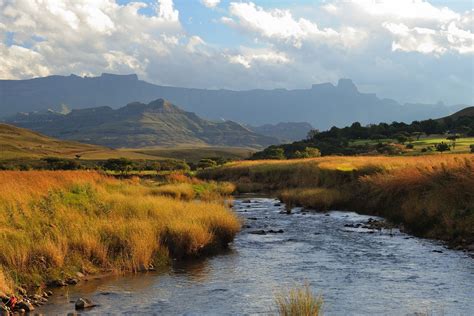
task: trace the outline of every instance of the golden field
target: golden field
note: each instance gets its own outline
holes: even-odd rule
[[[7,292],[12,291],[14,285],[40,285],[52,280],[63,279],[79,271],[90,273],[106,270],[117,271],[137,271],[146,269],[151,265],[165,264],[170,257],[196,256],[221,247],[231,242],[240,228],[240,220],[223,203],[223,196],[232,193],[232,185],[220,185],[190,179],[179,175],[171,176],[167,184],[145,182],[137,178],[129,180],[118,180],[95,172],[79,171],[0,171],[0,291]],[[201,195],[206,201],[194,200]]]
[[[342,209],[383,216],[396,223],[403,224],[408,231],[419,236],[442,239],[457,245],[468,245],[474,243],[474,154],[443,154],[439,155],[408,157],[367,156],[347,157],[328,157],[294,160],[273,160],[250,161],[231,163],[219,168],[202,171],[199,176],[205,179],[232,181],[236,184],[239,191],[276,191],[281,200],[290,206],[298,205],[323,211],[333,209]]]

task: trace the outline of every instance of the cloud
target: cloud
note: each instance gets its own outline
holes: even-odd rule
[[[241,64],[244,68],[248,69],[252,67],[256,63],[262,62],[266,64],[280,65],[285,64],[290,62],[290,60],[285,54],[268,50],[250,50],[248,49],[240,54],[234,55],[228,55],[227,57],[230,62],[234,64]]]
[[[343,29],[342,31],[337,31],[331,28],[320,29],[317,24],[304,18],[295,19],[289,10],[274,9],[270,10],[266,10],[251,2],[231,2],[229,8],[229,14],[235,18],[225,17],[220,20],[225,24],[242,29],[250,33],[254,33],[264,38],[282,41],[290,44],[299,49],[306,40],[314,43],[339,44],[345,46],[352,46],[358,39],[362,39],[365,35],[361,33],[357,35],[358,31],[352,28]],[[352,35],[346,34],[345,30]]]
[[[201,3],[205,6],[209,8],[214,8],[219,5],[220,1],[221,0],[201,0]]]
[[[360,28],[368,29],[370,33],[382,36],[381,30],[386,30],[392,41],[392,51],[415,52],[423,54],[431,54],[438,56],[451,52],[462,54],[472,54],[474,50],[474,35],[472,31],[473,19],[473,11],[458,13],[446,7],[437,7],[424,0],[358,0],[346,1],[338,0],[323,6],[324,10],[340,19],[353,24]]]

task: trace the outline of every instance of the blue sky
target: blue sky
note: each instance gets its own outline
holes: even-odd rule
[[[122,73],[137,73],[140,78],[158,84],[215,89],[224,88],[236,90],[258,88],[309,88],[313,83],[330,82],[335,83],[340,78],[351,78],[360,90],[405,102],[436,102],[473,104],[474,58],[474,21],[472,0],[299,0],[146,0],[140,1],[110,0],[2,0],[0,6],[0,79],[18,79],[57,74],[99,75],[103,72]]]

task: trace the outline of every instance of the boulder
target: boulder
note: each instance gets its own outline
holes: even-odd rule
[[[91,308],[97,306],[96,304],[95,304],[90,300],[86,298],[80,298],[76,300],[75,305],[75,309],[77,310],[81,310]]]
[[[31,312],[35,310],[34,306],[29,302],[24,300],[19,302],[15,305],[15,309],[20,310],[25,310],[25,312]]]

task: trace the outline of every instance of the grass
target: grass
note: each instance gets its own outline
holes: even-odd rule
[[[418,236],[441,239],[454,244],[468,245],[474,242],[474,154],[443,154],[439,155],[400,157],[372,156],[344,157],[325,157],[309,159],[273,161],[248,161],[231,163],[219,168],[200,171],[199,176],[205,179],[234,182],[240,192],[260,190],[265,191],[276,191],[280,199],[291,206],[298,205],[322,211],[333,209],[345,209],[383,216],[396,223],[403,224],[408,231]]]
[[[317,316],[321,314],[322,304],[323,306],[323,300],[321,296],[317,297],[313,294],[308,284],[301,288],[292,288],[286,292],[282,292],[276,295],[275,302],[278,310],[278,314],[282,316]]]
[[[0,244],[2,248],[0,255],[0,291],[12,290],[12,284],[34,285],[39,286],[51,280],[62,279],[79,271],[92,273],[104,270],[121,271],[138,271],[151,265],[165,264],[171,258],[198,256],[226,245],[231,241],[240,228],[240,220],[219,200],[198,201],[191,198],[189,187],[192,183],[179,183],[177,178],[174,183],[162,185],[133,178],[129,180],[118,180],[95,172],[75,171],[1,171],[0,176]],[[171,197],[168,192],[181,191]]]
[[[420,138],[419,140],[415,140],[411,142],[407,142],[403,145],[399,144],[404,151],[403,155],[411,156],[412,155],[441,154],[434,149],[434,145],[438,144],[442,142],[451,145],[454,143],[450,140],[446,139],[446,135],[432,135],[432,136]],[[474,137],[463,137],[456,140],[455,147],[450,150],[451,153],[470,153],[470,145],[474,144]],[[393,143],[397,144],[397,139],[381,139],[379,140],[361,139],[358,140],[354,140],[349,143],[352,145],[375,145],[379,143]],[[404,148],[407,143],[413,144],[413,149],[408,149]],[[422,152],[422,149],[431,147],[431,151],[426,152]]]

